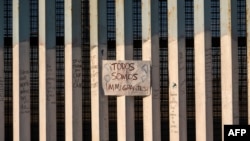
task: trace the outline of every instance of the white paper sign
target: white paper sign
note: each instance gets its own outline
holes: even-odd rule
[[[150,82],[150,73],[151,75],[150,66],[150,61],[131,61],[125,60],[127,61],[108,60],[104,60],[103,63],[102,80],[102,84],[105,95],[114,96],[120,96],[124,95],[129,96],[146,96],[150,94],[151,85]]]

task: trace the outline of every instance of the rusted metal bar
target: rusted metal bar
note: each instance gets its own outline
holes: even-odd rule
[[[91,0],[90,2],[89,0],[90,16],[90,47],[91,81],[91,114],[92,128],[92,140],[97,141],[106,140],[104,141],[109,140],[109,129],[108,122],[109,124],[108,111],[108,99],[105,95],[104,97],[104,92],[102,88],[102,81],[101,77],[102,73],[102,60],[106,60],[107,58],[107,29],[106,12],[107,14],[106,7],[106,1],[104,0]]]
[[[82,67],[81,44],[81,0],[65,0],[65,131],[65,137],[66,141],[82,141]]]
[[[158,25],[159,27],[158,20],[159,22],[158,15],[158,0],[143,0],[142,3],[142,56],[143,60],[151,61],[152,71],[153,77],[151,77],[151,95],[143,98],[143,116],[144,140],[147,141],[160,141],[161,139],[161,134],[160,111],[160,72],[159,67],[160,69],[159,60],[159,32]]]
[[[30,50],[30,7],[29,0],[13,0],[13,139],[16,141],[30,141],[30,114],[31,112],[30,105],[30,60],[29,56]]]
[[[56,127],[56,45],[55,14],[55,1],[51,0],[39,0],[39,57],[39,133],[39,140],[53,141],[57,140]]]
[[[196,140],[211,141],[213,140],[213,120],[212,89],[212,54],[210,20],[210,9],[211,5],[209,0],[208,1],[198,0],[194,0],[194,28],[195,36],[194,40],[195,72],[195,109],[196,117],[195,115],[196,121]]]
[[[185,0],[172,0],[168,2],[168,43],[169,77],[169,111],[170,137],[170,141],[187,141],[187,126],[186,103],[186,60],[185,37]]]

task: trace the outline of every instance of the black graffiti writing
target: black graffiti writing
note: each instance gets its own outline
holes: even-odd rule
[[[19,78],[20,82],[19,87],[20,85],[20,109],[21,107],[20,112],[23,113],[30,113],[30,88],[29,73],[30,75],[29,70],[20,70],[20,76]]]
[[[78,59],[73,59],[73,87],[76,88],[81,88],[82,86],[82,63],[81,65],[82,61]]]
[[[138,85],[132,86],[134,85],[124,84],[125,85],[121,84],[117,83],[118,84],[107,84],[106,87],[107,90],[116,91],[148,91],[148,88],[143,86]]]
[[[111,66],[111,70],[115,71],[118,70],[122,70],[133,71],[135,69],[134,64],[135,63],[112,63]]]
[[[119,73],[115,72],[113,72],[112,75],[112,80],[137,80],[138,74],[137,73],[131,74],[128,73],[124,74]]]
[[[3,77],[0,77],[0,101],[4,101],[4,82]]]

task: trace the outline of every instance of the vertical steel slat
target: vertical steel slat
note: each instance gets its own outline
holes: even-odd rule
[[[90,50],[91,84],[91,111],[92,133],[92,140],[94,141],[109,140],[109,129],[108,106],[108,99],[105,95],[104,97],[104,92],[102,88],[102,82],[101,78],[102,72],[102,60],[106,60],[107,58],[107,22],[106,18],[107,14],[106,8],[106,0],[91,0],[90,2],[89,0],[90,18]]]
[[[160,141],[161,139],[161,134],[160,111],[160,81],[159,48],[159,31],[158,26],[159,28],[158,5],[158,0],[143,0],[142,3],[142,59],[144,60],[151,61],[152,72],[151,83],[151,95],[143,98],[143,122],[144,140],[147,141]]]
[[[116,6],[116,56],[116,60],[133,60],[133,38],[132,17],[132,0],[117,0],[116,2],[115,0]],[[134,133],[135,132],[134,127],[135,129],[134,122],[134,97],[121,96],[117,96],[117,118],[118,140],[121,141],[134,141],[135,138]]]
[[[239,122],[239,101],[238,96],[239,98],[238,83],[238,61],[237,30],[237,1],[233,0],[220,0],[220,15],[221,45],[221,94],[222,116],[222,137],[223,139],[224,130],[223,126],[226,124],[238,124]]]
[[[169,77],[169,119],[170,141],[187,141],[187,126],[186,103],[186,60],[185,37],[185,0],[169,0],[168,3],[168,43]]]
[[[200,0],[194,0],[194,31],[195,35],[194,40],[194,46],[195,68],[195,109],[196,117],[195,115],[196,121],[196,140],[211,141],[213,140],[213,121],[212,88],[212,51],[210,21],[210,1]]]
[[[250,124],[250,81],[249,83],[250,79],[250,60],[249,62],[250,58],[250,1],[248,0],[246,0],[246,19],[247,35],[246,33],[247,39],[247,69],[248,69],[247,73],[248,77],[247,75],[248,79],[247,79],[248,81],[248,124]]]
[[[53,141],[57,140],[56,129],[56,41],[55,18],[55,0],[39,0],[39,57],[39,139],[42,141],[44,140],[49,141]]]
[[[30,105],[30,53],[30,14],[30,8],[29,0],[13,0],[13,133],[13,137],[15,141],[30,141],[30,114],[31,112]]]
[[[82,67],[81,44],[81,0],[65,0],[65,137],[66,141],[82,141]]]
[[[4,0],[0,0],[0,140],[4,140],[5,132],[5,120],[4,114],[5,116],[4,105],[5,99],[4,82]]]

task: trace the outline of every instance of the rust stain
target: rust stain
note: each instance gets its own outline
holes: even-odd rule
[[[45,46],[45,44],[43,42],[39,42],[39,46]]]
[[[231,20],[232,13],[231,12],[231,8],[229,6],[228,10],[228,14],[227,12],[228,16],[228,22],[227,29],[228,27],[228,32],[231,33],[231,28],[232,20],[231,22],[232,18]]]
[[[149,39],[145,39],[144,41],[143,39],[143,43],[145,43],[149,41]]]
[[[121,0],[115,0],[116,3],[120,1]]]
[[[170,7],[172,8],[168,10],[168,15],[169,17],[173,15],[171,14],[175,13],[173,12],[176,11],[176,7]]]
[[[99,46],[97,45],[93,45],[92,44],[91,49],[97,48]]]

